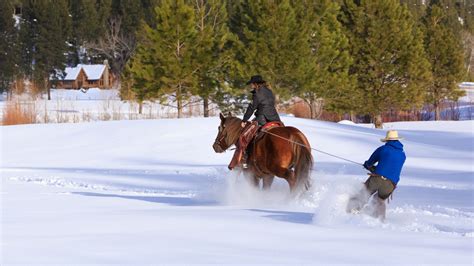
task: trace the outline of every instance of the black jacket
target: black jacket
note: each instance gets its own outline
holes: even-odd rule
[[[244,115],[243,120],[244,122],[248,121],[256,109],[255,115],[257,122],[261,126],[268,122],[277,121],[281,121],[279,116],[275,108],[275,98],[272,91],[266,87],[260,87],[262,88],[252,90],[253,98],[252,103],[250,103]]]

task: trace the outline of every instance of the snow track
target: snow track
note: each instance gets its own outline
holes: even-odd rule
[[[38,177],[10,177],[11,181],[22,183],[29,183],[68,189],[76,192],[59,192],[63,194],[104,197],[127,197],[132,198],[140,195],[142,200],[156,202],[153,197],[167,197],[189,202],[194,201],[196,205],[236,205],[245,206],[250,208],[258,206],[272,208],[301,208],[308,207],[316,210],[312,219],[314,224],[326,226],[350,226],[382,229],[403,232],[436,233],[472,238],[474,234],[472,224],[474,217],[473,212],[439,206],[429,206],[416,207],[411,204],[406,204],[392,208],[390,204],[387,216],[391,217],[385,222],[381,222],[366,215],[349,215],[344,212],[345,206],[349,197],[361,184],[357,180],[347,181],[350,177],[341,175],[328,178],[315,172],[313,176],[318,176],[319,180],[313,180],[313,188],[296,199],[292,198],[284,182],[278,182],[271,191],[264,192],[253,189],[242,177],[231,172],[223,179],[218,176],[207,176],[211,185],[206,190],[160,189],[161,181],[156,190],[124,183],[94,183],[85,178],[64,178],[60,176]],[[9,169],[17,173],[22,172],[23,176],[27,176],[34,172],[36,176],[40,176],[37,170],[29,170]],[[466,189],[467,186],[459,187],[437,186],[431,184],[427,187],[455,190]],[[143,174],[136,171],[125,171],[131,176]],[[109,170],[102,172],[110,175],[118,172]],[[82,176],[86,175],[88,171],[82,170]],[[146,175],[153,175],[153,172],[147,172]],[[95,180],[104,180],[99,177]],[[336,180],[339,185],[334,185]]]

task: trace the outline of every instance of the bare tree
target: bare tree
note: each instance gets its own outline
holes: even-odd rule
[[[474,76],[474,34],[468,31],[464,31],[462,37],[463,45],[465,50],[466,56],[466,64],[467,72],[472,75]]]
[[[104,35],[95,42],[86,44],[86,47],[95,53],[106,58],[109,62],[112,72],[116,78],[116,80],[120,85],[120,76],[125,66],[135,51],[137,44],[137,39],[134,32],[123,32],[121,25],[121,17],[113,17],[108,20],[108,26]]]

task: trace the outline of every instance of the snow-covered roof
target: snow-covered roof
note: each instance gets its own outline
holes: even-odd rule
[[[84,70],[88,80],[96,80],[100,79],[105,69],[106,65],[102,64],[90,65],[80,64],[75,67],[67,67],[65,70],[66,75],[64,79],[65,80],[76,80],[81,69],[83,69]]]
[[[461,87],[470,88],[474,88],[474,82],[462,82],[459,86]]]
[[[89,80],[96,80],[100,79],[104,71],[106,66],[103,64],[98,64],[94,65],[79,65],[77,66],[82,66]]]
[[[75,67],[66,67],[65,72],[66,76],[65,74],[64,80],[76,80],[79,73],[81,69],[81,67],[79,66]]]

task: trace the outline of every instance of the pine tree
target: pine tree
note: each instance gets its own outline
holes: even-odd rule
[[[144,17],[144,11],[140,1],[130,0],[113,0],[111,15],[108,20],[107,28],[103,34],[96,39],[98,40],[89,46],[99,56],[108,60],[111,67],[111,71],[116,77],[120,77],[124,68],[128,61],[135,51],[137,44],[137,33]]]
[[[349,45],[348,39],[343,31],[343,28],[337,17],[339,13],[340,6],[332,1],[328,0],[319,1],[297,6],[301,15],[299,21],[301,29],[308,25],[310,30],[306,33],[310,47],[310,55],[303,58],[308,61],[303,64],[298,74],[301,90],[300,94],[310,107],[311,113],[311,118],[317,118],[316,109],[316,105],[322,98],[326,110],[333,111],[340,113],[349,112],[357,109],[353,104],[358,96],[351,87],[353,82],[349,76],[349,68],[352,61],[348,51]]]
[[[120,17],[122,30],[130,34],[135,34],[140,25],[141,21],[144,17],[144,10],[141,1],[131,0],[112,0],[112,4],[111,17]]]
[[[225,78],[226,70],[233,61],[233,57],[230,50],[232,45],[231,41],[233,37],[228,28],[227,21],[226,3],[219,0],[197,0],[194,5],[197,30],[196,43],[196,47],[193,58],[200,65],[196,73],[198,78],[197,87],[197,93],[203,100],[204,117],[209,117],[209,105],[210,101],[219,103],[219,97],[222,93],[225,86]]]
[[[247,79],[252,75],[259,74],[263,76],[266,80],[270,82],[278,97],[282,97],[286,98],[294,94],[298,90],[297,73],[306,62],[305,57],[310,53],[309,49],[307,27],[301,28],[302,25],[298,23],[297,16],[295,9],[291,4],[289,0],[273,1],[257,1],[243,0],[239,9],[240,15],[233,19],[232,26],[240,40],[242,45],[237,58],[243,62],[243,74]]]
[[[456,100],[463,95],[463,91],[458,87],[458,83],[462,80],[466,72],[464,66],[463,50],[459,34],[456,33],[457,26],[453,26],[453,22],[452,15],[445,11],[445,8],[439,4],[434,4],[429,7],[425,20],[426,29],[425,46],[429,60],[431,64],[431,70],[433,75],[433,79],[431,83],[428,87],[428,102],[432,103],[435,109],[435,119],[438,120],[441,118],[440,113],[440,104],[445,99]]]
[[[99,16],[98,11],[96,7],[96,0],[77,0],[73,1],[71,0],[69,4],[69,8],[72,18],[72,26],[74,30],[74,38],[80,46],[83,42],[91,41],[97,38],[98,35],[103,32],[103,27],[106,25],[101,25],[99,21]]]
[[[36,41],[38,33],[38,25],[36,16],[30,2],[26,0],[22,0],[22,15],[20,21],[19,40],[18,42],[20,51],[19,55],[20,67],[21,75],[26,78],[31,79],[33,69],[32,64],[34,60],[34,48]]]
[[[69,57],[69,64],[74,66],[80,63],[90,63],[92,60],[91,56],[85,48],[87,44],[95,41],[102,36],[103,36],[107,28],[107,20],[110,16],[111,8],[111,0],[69,0],[69,10],[72,17],[72,21],[73,35],[71,41],[72,45]]]
[[[344,2],[342,20],[347,29],[351,45],[351,52],[354,62],[351,68],[351,73],[357,80],[356,89],[363,97],[360,107],[360,112],[370,114],[376,127],[380,128],[382,124],[382,113],[392,108],[403,109],[409,109],[419,106],[423,103],[425,95],[423,89],[430,79],[429,63],[424,52],[422,34],[406,6],[401,6],[398,0],[346,0]]]
[[[244,34],[244,30],[243,26],[249,18],[250,11],[248,3],[244,0],[226,1],[226,8],[228,16],[228,27],[231,33],[231,45],[227,51],[231,56],[231,63],[226,66],[226,83],[222,90],[217,91],[214,100],[219,104],[219,109],[223,112],[243,112],[247,106],[248,102],[248,90],[244,89],[249,78],[249,75],[254,75],[248,70],[248,66],[245,62],[245,53],[248,42]]]
[[[421,23],[421,19],[424,15],[425,14],[427,5],[426,4],[427,1],[423,0],[400,0],[401,4],[405,4],[411,12],[414,18],[415,19]]]
[[[58,79],[62,77],[66,64],[67,59],[65,55],[69,48],[67,44],[69,39],[71,27],[71,21],[68,12],[67,2],[60,0],[50,0],[34,1],[30,0],[23,3],[23,18],[20,26],[22,33],[22,47],[26,50],[26,55],[23,59],[23,68],[28,77],[36,83],[37,87],[44,91],[47,91],[49,100],[51,99],[50,90],[51,86],[50,79]]]
[[[122,99],[135,99],[139,105],[139,114],[142,114],[143,104],[145,100],[153,99],[158,97],[160,92],[160,85],[157,81],[159,77],[154,65],[155,60],[149,52],[146,47],[139,45],[136,53],[127,63],[122,74],[122,81],[120,93]]]
[[[464,47],[465,55],[465,66],[467,73],[467,77],[470,81],[474,81],[474,2],[470,1],[458,1],[457,6],[458,13],[462,26],[461,39]]]
[[[152,27],[143,23],[143,32],[140,34],[142,38],[137,50],[134,60],[135,66],[131,68],[132,74],[143,79],[143,83],[144,89],[158,92],[148,93],[148,95],[160,95],[163,103],[169,101],[171,97],[177,103],[176,107],[178,110],[178,118],[183,117],[183,112],[184,102],[190,95],[197,82],[196,73],[198,70],[198,65],[193,58],[197,35],[194,8],[191,4],[182,0],[164,0],[155,8],[156,16],[156,25]]]
[[[13,11],[14,9],[12,0],[2,0],[0,3],[0,72],[0,93],[10,90],[10,87],[17,73],[17,37],[15,25],[15,21],[13,17]]]

